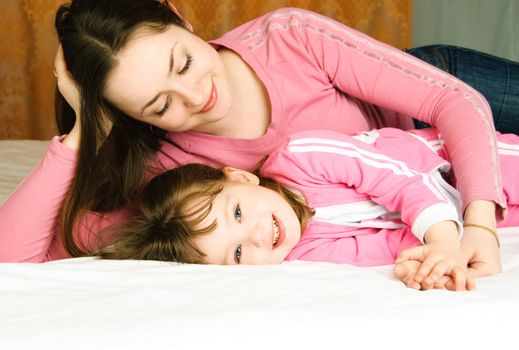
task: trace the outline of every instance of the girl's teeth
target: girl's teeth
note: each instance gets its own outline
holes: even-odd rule
[[[274,245],[276,244],[279,238],[279,228],[276,220],[273,218],[274,235],[274,239],[273,244]]]

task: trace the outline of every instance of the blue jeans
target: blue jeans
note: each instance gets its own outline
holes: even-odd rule
[[[494,123],[497,130],[503,133],[510,133],[519,134],[519,63],[484,53],[460,47],[444,45],[430,45],[407,50],[408,53],[452,74],[477,90],[485,96],[491,107],[494,119]],[[415,126],[419,128],[427,126],[424,122],[415,121]]]

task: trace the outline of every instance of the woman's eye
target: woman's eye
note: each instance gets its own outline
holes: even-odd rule
[[[240,243],[236,248],[234,256],[234,261],[235,259],[236,264],[240,264],[241,257],[242,253],[242,247]]]
[[[163,108],[158,112],[157,111],[157,115],[162,118],[167,111],[169,107],[170,103],[170,96],[168,96],[165,103]]]
[[[189,54],[187,54],[186,57],[186,62],[184,66],[178,73],[180,75],[182,75],[186,73],[189,69],[192,63],[193,59],[193,57]]]
[[[241,223],[242,215],[241,209],[239,204],[235,207],[234,212],[234,218],[240,223]]]

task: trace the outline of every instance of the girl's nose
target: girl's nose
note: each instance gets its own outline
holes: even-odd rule
[[[264,231],[265,231],[261,224],[259,223],[258,223],[252,227],[249,234],[249,237],[251,244],[257,247],[261,247],[265,245],[266,241],[266,237],[267,237]]]

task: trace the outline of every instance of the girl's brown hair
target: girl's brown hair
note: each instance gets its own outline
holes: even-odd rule
[[[155,155],[159,148],[161,140],[168,141],[164,136],[165,132],[127,116],[107,101],[103,96],[108,76],[117,63],[116,54],[132,41],[138,30],[145,29],[154,32],[162,32],[172,25],[184,26],[183,20],[176,15],[164,1],[150,0],[73,0],[70,4],[63,5],[58,9],[55,20],[55,26],[62,46],[67,67],[77,84],[81,94],[80,119],[81,137],[75,178],[69,190],[61,210],[59,226],[62,241],[68,253],[74,256],[86,255],[88,248],[72,234],[83,212],[93,211],[103,213],[114,211],[126,205],[138,192],[142,186],[147,171],[156,170]],[[74,112],[60,93],[56,90],[56,117],[59,133],[64,134],[70,132],[76,120]],[[105,127],[107,119],[112,126],[109,132]]]
[[[95,254],[104,259],[129,259],[171,261],[185,263],[205,263],[203,253],[192,242],[195,237],[212,232],[217,226],[216,220],[204,227],[200,226],[211,210],[213,201],[216,195],[222,190],[227,179],[223,171],[201,164],[189,164],[166,172],[156,177],[148,183],[142,193],[140,214],[134,221],[120,229],[112,228],[108,231],[117,237]],[[257,174],[260,180],[260,185],[277,192],[292,206],[301,224],[302,230],[313,212],[296,193],[272,179]]]

